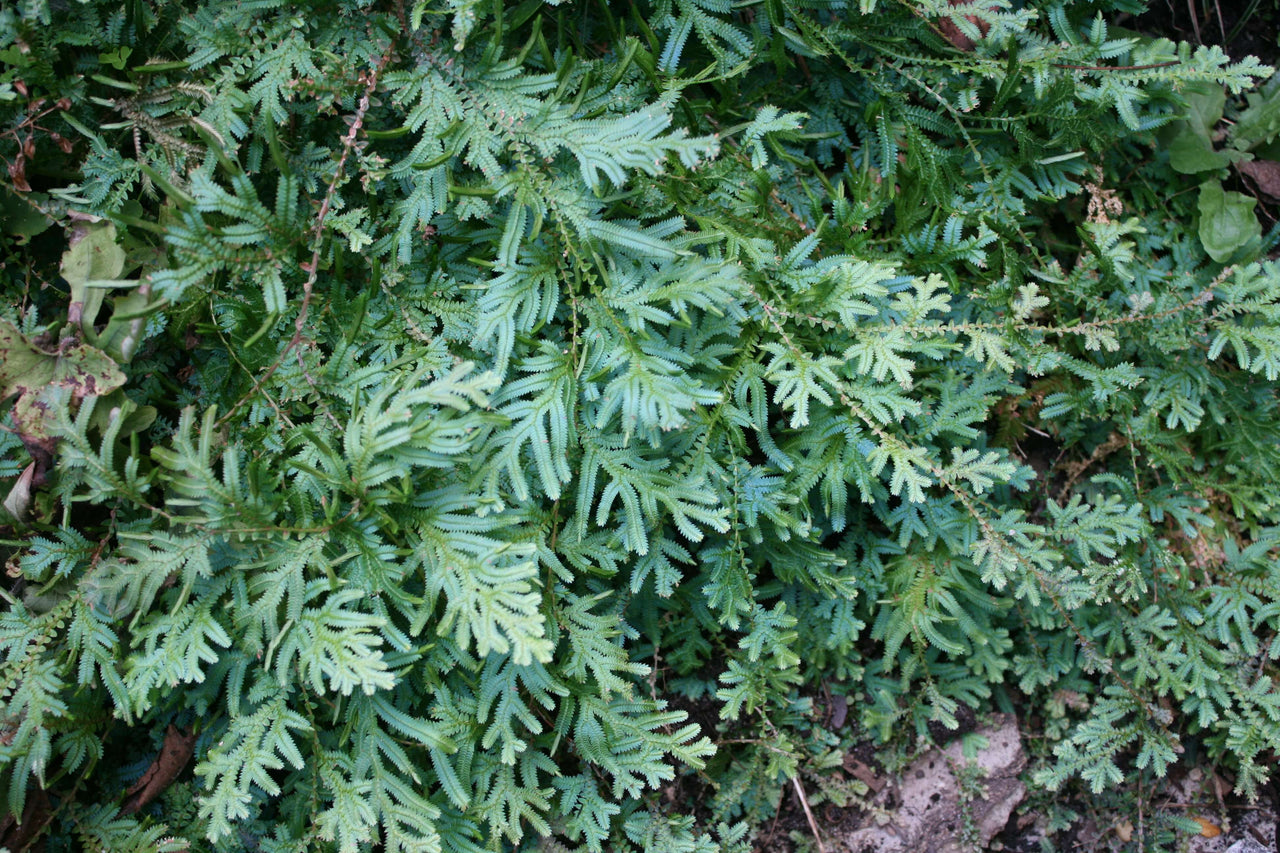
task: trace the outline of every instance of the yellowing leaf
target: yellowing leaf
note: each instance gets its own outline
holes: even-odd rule
[[[106,394],[124,385],[125,377],[116,364],[106,354],[91,346],[64,340],[53,352],[47,352],[31,342],[10,322],[0,319],[0,399],[14,395],[32,394],[50,386],[66,388],[72,391],[74,397]]]
[[[115,362],[99,349],[66,338],[50,353],[26,338],[15,325],[0,319],[0,400],[17,394],[15,413],[19,428],[27,437],[43,438],[49,434],[44,426],[47,414],[47,404],[43,397],[48,390],[63,389],[70,391],[73,401],[87,396],[108,394],[124,385],[126,378]]]
[[[1213,838],[1221,835],[1221,828],[1209,819],[1198,816],[1192,818],[1201,825],[1200,835],[1207,838]]]

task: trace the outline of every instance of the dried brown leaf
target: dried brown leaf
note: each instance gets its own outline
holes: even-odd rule
[[[1237,164],[1237,169],[1252,180],[1261,193],[1273,200],[1280,201],[1280,162],[1269,160],[1253,160]]]
[[[197,735],[193,732],[185,732],[170,724],[168,728],[160,752],[142,777],[128,789],[126,799],[121,810],[123,814],[134,814],[161,794],[181,773],[192,757]]]

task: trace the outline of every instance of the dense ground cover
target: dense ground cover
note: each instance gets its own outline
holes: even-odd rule
[[[1049,833],[1072,826],[1075,791],[1121,817],[1181,766],[1212,766],[1248,799],[1266,785],[1280,741],[1279,649],[1280,285],[1273,197],[1280,153],[1280,85],[1261,61],[1127,31],[1141,7],[1133,2],[1015,3],[663,0],[654,3],[276,2],[27,2],[0,10],[0,242],[0,387],[7,409],[0,438],[5,610],[0,617],[0,788],[9,814],[0,841],[14,849],[748,851],[787,792],[857,804],[867,787],[840,771],[853,743],[869,740],[889,767],[976,712],[1016,711],[1031,736],[1033,800]],[[1186,818],[1147,808],[1137,846],[1174,850]]]

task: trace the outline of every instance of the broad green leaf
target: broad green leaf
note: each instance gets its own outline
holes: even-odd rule
[[[71,288],[71,305],[68,311],[69,322],[78,323],[84,336],[90,343],[98,344],[95,327],[95,321],[103,304],[108,288],[137,286],[137,281],[120,279],[126,260],[125,252],[117,243],[116,228],[110,223],[102,223],[72,238],[70,248],[63,254],[60,272]],[[122,349],[111,354],[123,362],[128,360]]]
[[[1253,212],[1257,199],[1232,191],[1224,191],[1218,181],[1210,181],[1201,185],[1198,205],[1200,214],[1199,235],[1208,255],[1219,263],[1228,263],[1252,242],[1260,241],[1261,227]]]
[[[151,294],[135,289],[113,299],[111,315],[105,327],[97,335],[93,343],[118,363],[123,364],[131,360],[146,329],[146,317],[159,311],[169,304],[166,300],[154,298]]]
[[[17,237],[19,243],[23,243],[46,230],[52,223],[51,219],[33,204],[33,194],[27,193],[19,195],[4,187],[0,187],[0,232]]]
[[[1247,96],[1249,106],[1238,116],[1231,134],[1231,145],[1242,151],[1249,151],[1280,137],[1280,75],[1275,75],[1256,92]]]
[[[74,238],[62,258],[60,272],[71,288],[72,309],[69,313],[72,322],[80,321],[86,328],[90,328],[103,302],[105,290],[92,286],[93,282],[117,281],[124,268],[126,252],[118,245],[115,225],[104,223],[92,227],[78,239]]]
[[[1206,82],[1200,82],[1187,87],[1184,91],[1188,101],[1188,113],[1186,118],[1173,124],[1162,136],[1170,155],[1170,164],[1177,171],[1184,174],[1191,174],[1224,167],[1231,162],[1231,157],[1215,150],[1213,142],[1213,131],[1221,119],[1225,102],[1225,94],[1222,86]]]
[[[1222,168],[1230,164],[1232,159],[1228,154],[1215,150],[1210,140],[1206,137],[1184,130],[1175,137],[1168,145],[1170,164],[1174,170],[1184,174],[1190,174]]]
[[[1225,94],[1221,85],[1208,82],[1196,82],[1185,87],[1183,93],[1187,96],[1189,111],[1185,120],[1196,134],[1207,139],[1211,137],[1214,129],[1222,117],[1225,103]]]
[[[117,434],[123,438],[146,429],[156,420],[159,411],[152,405],[139,406],[130,400],[122,389],[117,389],[99,400],[92,414],[92,424],[103,432],[117,419],[123,419]]]

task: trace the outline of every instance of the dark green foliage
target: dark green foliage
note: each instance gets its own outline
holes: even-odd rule
[[[1130,3],[996,4],[682,0],[649,3],[263,2],[27,2],[0,12],[0,148],[12,180],[1,199],[0,334],[4,395],[16,404],[0,438],[9,578],[0,623],[0,788],[13,815],[48,791],[51,846],[113,849],[745,851],[791,778],[838,766],[839,736],[823,730],[816,696],[845,694],[858,732],[905,746],[935,723],[954,729],[960,708],[1016,707],[1048,721],[1033,777],[1046,790],[1078,779],[1097,792],[1141,773],[1163,776],[1189,746],[1230,768],[1242,793],[1255,796],[1280,745],[1276,475],[1280,473],[1280,267],[1265,258],[1277,234],[1260,235],[1228,258],[1202,242],[1194,187],[1155,146],[1157,130],[1189,116],[1183,90],[1225,92],[1231,109],[1262,117],[1276,87],[1242,98],[1270,68],[1107,28],[1106,17]],[[193,770],[121,814],[170,729],[195,734]],[[1250,150],[1275,143],[1277,124],[1250,123]]]

